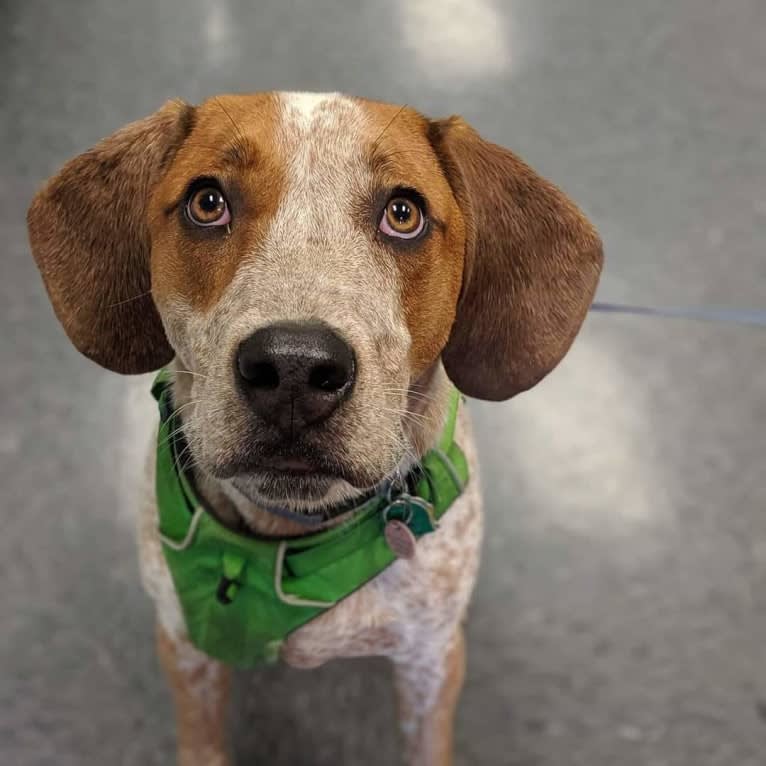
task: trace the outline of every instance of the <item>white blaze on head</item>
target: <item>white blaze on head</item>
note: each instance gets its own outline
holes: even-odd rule
[[[311,125],[317,114],[317,108],[321,105],[330,105],[337,102],[353,104],[352,100],[337,93],[289,92],[280,93],[280,98],[284,108],[283,115],[286,124],[306,131]]]
[[[251,263],[243,265],[240,276],[259,284],[259,305],[270,305],[284,319],[304,319],[314,315],[355,337],[353,325],[366,324],[368,332],[383,329],[388,333],[400,331],[401,313],[397,275],[394,265],[374,252],[371,234],[360,225],[355,212],[374,183],[364,136],[372,134],[371,119],[361,102],[336,94],[280,93],[282,108],[275,142],[285,169],[285,184],[278,209]],[[381,317],[385,320],[385,328],[380,327]]]

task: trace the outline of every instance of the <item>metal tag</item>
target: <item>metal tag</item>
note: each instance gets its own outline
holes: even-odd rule
[[[402,521],[394,519],[387,522],[384,528],[384,536],[389,547],[398,558],[411,559],[415,556],[417,540],[413,533]]]

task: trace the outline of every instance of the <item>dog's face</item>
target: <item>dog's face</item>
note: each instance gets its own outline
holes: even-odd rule
[[[67,165],[37,196],[28,215],[32,245],[55,308],[76,347],[106,367],[123,372],[144,372],[178,357],[178,386],[185,400],[184,428],[193,458],[201,470],[233,484],[253,500],[306,507],[336,499],[375,484],[428,447],[439,429],[441,365],[467,395],[504,399],[533,385],[556,364],[573,340],[589,304],[601,266],[601,246],[595,233],[574,205],[505,149],[485,142],[461,120],[431,121],[410,109],[333,95],[260,94],[215,98],[196,108],[172,102],[154,115],[128,127]]]
[[[409,437],[402,426],[409,388],[430,374],[452,327],[462,274],[465,228],[459,207],[427,137],[427,121],[413,114],[336,97],[263,95],[250,98],[220,98],[197,109],[194,125],[152,195],[149,207],[153,295],[171,344],[193,375],[191,396],[198,403],[185,425],[191,449],[202,466],[221,478],[234,477],[244,492],[273,500],[293,496],[322,498],[339,478],[354,487],[368,487],[393,471],[408,451]]]

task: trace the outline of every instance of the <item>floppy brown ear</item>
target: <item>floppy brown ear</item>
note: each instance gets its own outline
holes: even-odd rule
[[[569,348],[587,312],[597,284],[603,259],[601,242],[596,231],[580,211],[558,188],[546,181],[508,150],[484,140],[459,117],[431,123],[431,140],[466,219],[467,235],[463,283],[455,322],[442,357],[448,375],[461,391],[470,396],[492,400],[504,400],[535,385],[556,366]]]
[[[151,285],[149,264],[150,246],[146,212],[152,188],[191,128],[193,108],[180,102],[168,102],[155,114],[127,126],[69,162],[36,194],[27,215],[31,248],[56,313],[73,344],[82,353],[104,367],[122,373],[145,373],[166,364],[174,356],[150,293]]]

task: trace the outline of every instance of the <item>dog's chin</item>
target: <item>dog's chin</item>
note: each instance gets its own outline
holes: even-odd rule
[[[330,492],[333,486],[339,482],[340,478],[324,474],[314,474],[286,471],[264,471],[251,475],[245,479],[235,480],[235,484],[239,487],[245,487],[258,498],[271,503],[288,502],[295,502],[311,504],[321,502]]]
[[[244,497],[256,506],[273,506],[306,513],[317,512],[347,501],[362,495],[379,482],[373,479],[365,482],[360,486],[343,477],[329,474],[266,470],[234,477],[230,482]]]

